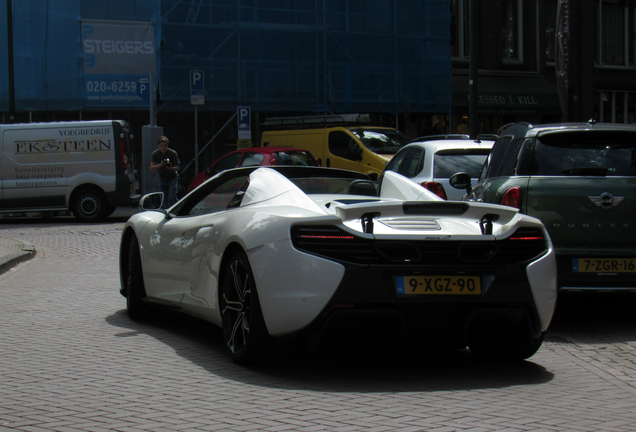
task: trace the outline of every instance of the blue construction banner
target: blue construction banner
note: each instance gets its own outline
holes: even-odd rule
[[[155,73],[160,61],[157,54],[160,38],[161,0],[21,0],[12,2],[13,26],[13,53],[16,111],[68,111],[112,109],[147,109],[149,97],[149,73]],[[8,103],[8,92],[7,39],[6,32],[0,31],[0,112]],[[6,10],[7,0],[0,0],[0,29],[5,31]]]
[[[9,78],[8,45],[8,36],[6,31],[0,31],[0,112],[9,112]],[[7,25],[8,25],[6,13],[3,12],[7,10],[7,0],[0,0],[0,29],[7,29]]]
[[[297,1],[199,0],[12,0],[14,86],[16,111],[65,111],[113,109],[146,109],[153,94],[150,83],[162,89],[156,105],[163,111],[191,111],[190,71],[201,71],[203,88],[197,90],[197,102],[201,101],[200,110],[235,111],[237,106],[250,106],[253,112],[389,112],[450,113],[452,90],[452,74],[450,44],[450,0]],[[7,0],[0,0],[0,111],[6,112],[9,104],[9,60],[7,28]]]

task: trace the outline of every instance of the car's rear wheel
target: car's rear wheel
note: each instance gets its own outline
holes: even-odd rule
[[[84,222],[94,222],[104,220],[107,210],[107,202],[105,197],[101,192],[91,188],[86,188],[74,193],[70,208],[76,218]]]
[[[126,286],[127,312],[131,319],[138,319],[142,318],[146,315],[148,306],[142,299],[146,296],[143,279],[141,257],[137,238],[133,235],[130,240],[128,248],[128,260],[126,268],[125,282]]]
[[[246,255],[242,251],[233,255],[223,278],[220,295],[220,308],[222,316],[222,327],[225,346],[232,360],[239,364],[250,364],[262,359],[267,348],[268,336],[261,310],[253,274]]]

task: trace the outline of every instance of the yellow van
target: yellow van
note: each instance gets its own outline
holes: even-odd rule
[[[261,146],[301,148],[310,151],[322,166],[347,169],[364,173],[376,179],[384,170],[387,163],[399,149],[410,141],[408,137],[395,128],[356,125],[354,126],[341,126],[313,129],[276,130],[263,132]]]

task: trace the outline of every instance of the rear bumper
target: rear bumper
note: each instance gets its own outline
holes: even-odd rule
[[[539,337],[544,330],[535,298],[526,274],[526,265],[497,268],[480,267],[456,269],[446,268],[425,269],[425,273],[450,275],[455,274],[480,275],[482,287],[482,295],[439,295],[399,296],[396,292],[394,276],[409,274],[409,270],[397,268],[374,269],[364,266],[348,265],[343,279],[334,295],[318,318],[303,332],[305,336],[316,342],[346,337],[356,340],[375,339],[399,341],[414,341],[464,347],[471,332],[484,333],[494,325],[518,329],[520,337]]]

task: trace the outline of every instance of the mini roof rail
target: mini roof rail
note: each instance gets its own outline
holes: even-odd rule
[[[316,115],[308,116],[286,117],[276,117],[268,118],[261,124],[265,126],[293,126],[297,127],[322,125],[322,126],[359,123],[367,123],[371,121],[369,114],[341,114],[337,115]]]

